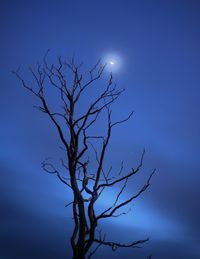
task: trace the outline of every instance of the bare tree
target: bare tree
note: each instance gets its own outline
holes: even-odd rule
[[[94,255],[98,248],[102,245],[111,247],[113,251],[119,248],[135,248],[149,240],[147,239],[133,241],[128,244],[117,242],[108,241],[102,231],[97,229],[98,223],[107,218],[117,217],[127,213],[120,210],[137,198],[149,187],[151,178],[155,171],[152,172],[143,186],[135,193],[127,199],[121,201],[121,197],[127,186],[129,179],[139,172],[143,164],[143,160],[145,151],[143,151],[139,164],[136,168],[132,168],[128,173],[123,174],[123,162],[118,173],[112,173],[112,167],[106,171],[104,167],[106,152],[114,127],[125,122],[131,117],[132,113],[124,119],[117,121],[112,121],[112,113],[111,106],[117,100],[124,90],[117,90],[113,82],[113,78],[111,73],[104,89],[98,96],[93,98],[85,111],[82,115],[76,113],[80,100],[84,95],[97,81],[101,79],[106,65],[101,65],[100,59],[84,76],[80,71],[83,65],[76,65],[73,59],[69,60],[65,60],[58,56],[58,64],[52,64],[47,61],[47,52],[41,64],[37,64],[36,69],[29,68],[34,80],[33,86],[26,82],[20,74],[19,69],[13,72],[21,82],[26,89],[39,99],[40,104],[36,107],[42,112],[47,114],[58,133],[65,155],[65,160],[61,160],[63,168],[62,173],[58,168],[46,159],[42,164],[43,169],[50,174],[55,174],[63,184],[70,189],[73,194],[73,200],[66,206],[72,206],[73,219],[74,225],[73,232],[71,236],[71,245],[73,252],[73,258],[77,259],[90,258]],[[96,203],[105,189],[120,185],[121,184],[113,204],[98,214],[95,208]],[[95,135],[90,135],[90,130],[96,123],[101,113],[105,115],[107,128],[105,136]],[[61,107],[56,111],[51,109],[46,94],[50,87],[56,89],[59,95],[59,99]],[[89,165],[91,158],[92,151],[96,161],[96,166],[95,173],[90,173]],[[102,147],[98,148],[95,141],[100,141]],[[68,77],[72,79],[70,83]]]

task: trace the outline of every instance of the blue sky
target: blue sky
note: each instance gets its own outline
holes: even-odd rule
[[[52,176],[45,174],[40,167],[41,160],[50,155],[59,156],[59,139],[49,120],[35,109],[36,100],[21,87],[10,71],[21,65],[27,80],[31,80],[25,69],[27,64],[34,64],[42,58],[47,49],[51,48],[50,57],[53,61],[57,55],[70,56],[74,55],[79,62],[83,61],[86,69],[100,58],[104,59],[108,56],[117,56],[121,65],[113,71],[115,81],[119,88],[126,88],[126,91],[115,106],[114,113],[115,118],[121,118],[132,110],[136,111],[132,119],[114,131],[107,159],[117,168],[122,158],[126,161],[126,170],[136,165],[144,146],[147,150],[143,171],[128,188],[127,197],[144,181],[153,168],[157,167],[157,173],[153,178],[151,188],[134,204],[131,212],[125,217],[105,223],[105,229],[109,228],[110,237],[118,236],[121,241],[150,237],[150,242],[141,249],[123,249],[114,253],[108,249],[100,249],[96,258],[144,258],[151,253],[155,259],[166,258],[196,259],[200,257],[199,240],[199,227],[200,207],[198,199],[200,194],[199,185],[199,157],[200,137],[199,109],[200,31],[200,1],[154,1],[96,1],[1,1],[0,15],[1,51],[0,70],[1,81],[0,92],[0,114],[1,118],[0,137],[1,196],[0,201],[1,211],[0,258],[12,259],[25,258],[66,258],[71,254],[68,240],[71,229],[71,221],[69,211],[64,207],[70,198],[68,190]],[[102,199],[98,206],[104,207],[110,199]],[[84,108],[90,96],[87,96],[80,109]],[[108,195],[111,199],[115,190]],[[109,74],[106,70],[105,77]]]

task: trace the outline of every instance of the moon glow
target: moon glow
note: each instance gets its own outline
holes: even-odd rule
[[[119,56],[120,55],[114,54],[108,54],[106,55],[105,55],[103,60],[106,65],[106,70],[110,72],[116,72],[120,70],[122,64],[121,59]]]

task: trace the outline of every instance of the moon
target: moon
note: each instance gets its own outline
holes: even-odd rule
[[[106,70],[109,72],[119,72],[121,68],[122,64],[122,62],[121,57],[117,54],[113,53],[109,53],[104,55],[103,61],[106,65]]]

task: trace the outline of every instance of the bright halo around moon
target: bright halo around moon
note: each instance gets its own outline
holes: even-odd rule
[[[106,54],[103,60],[103,63],[107,64],[106,65],[106,70],[110,72],[115,72],[120,70],[122,64],[121,59],[118,55],[114,54],[108,54],[107,56]]]

